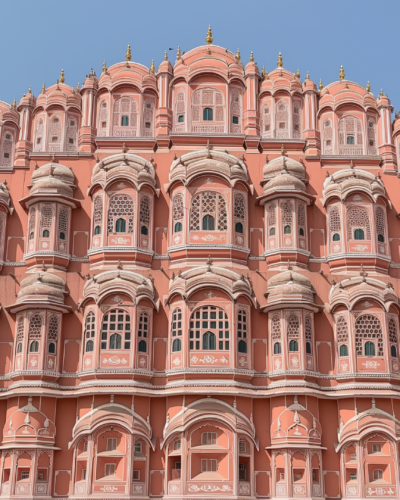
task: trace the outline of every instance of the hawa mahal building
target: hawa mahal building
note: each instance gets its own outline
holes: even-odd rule
[[[277,68],[260,71],[251,53],[249,62],[213,42],[210,28],[204,45],[182,54],[171,64],[166,54],[158,69],[133,62],[129,45],[124,61],[86,76],[82,88],[67,85],[63,70],[59,80],[35,97],[30,89],[17,104],[0,103],[0,327],[0,425],[1,431],[0,498],[143,499],[355,499],[400,497],[400,371],[399,348],[400,242],[400,118],[391,119],[393,109],[387,96],[346,79],[342,66],[338,80],[325,86],[285,69],[279,53]]]

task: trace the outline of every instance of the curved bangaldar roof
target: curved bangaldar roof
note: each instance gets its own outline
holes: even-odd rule
[[[324,207],[331,198],[338,198],[342,201],[345,201],[349,195],[357,193],[366,195],[371,201],[376,203],[379,198],[386,204],[391,206],[391,203],[387,197],[384,185],[380,177],[375,176],[373,173],[359,169],[351,168],[350,169],[340,170],[327,177],[324,182],[323,191],[323,201]]]
[[[377,101],[374,96],[370,91],[369,85],[365,88],[354,82],[343,79],[333,82],[321,89],[320,94],[319,109],[318,113],[320,113],[324,110],[329,109],[336,110],[341,107],[347,105],[356,106],[365,111],[374,111],[378,113]]]
[[[36,99],[35,106],[35,113],[41,110],[39,109],[47,110],[51,108],[61,108],[64,110],[69,110],[74,109],[77,111],[81,111],[82,103],[82,96],[81,98],[79,87],[74,88],[64,83],[64,73],[62,72],[60,81],[46,89],[43,84],[42,91]],[[28,94],[20,100],[20,106],[26,98]]]
[[[102,90],[112,91],[121,86],[132,86],[136,87],[138,91],[142,93],[147,91],[151,91],[157,94],[157,82],[155,74],[154,65],[152,64],[150,68],[138,63],[131,61],[130,47],[129,45],[125,56],[126,62],[117,63],[107,68],[104,62],[102,73],[99,78],[98,82],[99,88],[99,92]]]

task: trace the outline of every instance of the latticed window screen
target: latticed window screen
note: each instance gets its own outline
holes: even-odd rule
[[[22,316],[20,316],[17,323],[17,341],[22,341],[24,337],[24,317]]]
[[[290,226],[292,229],[292,225],[293,211],[292,213],[293,208],[291,203],[292,202],[286,201],[281,204],[281,208],[282,224],[285,228],[285,226]]]
[[[273,236],[275,235],[276,217],[276,205],[274,204],[269,204],[267,208],[267,216],[268,234],[269,236]],[[274,229],[271,233],[272,228],[274,228]]]
[[[375,343],[376,351],[377,356],[384,356],[383,345],[383,337],[381,324],[380,320],[375,315],[365,314],[358,317],[355,323],[355,339],[356,349],[357,355],[362,356],[363,354],[363,346],[366,341],[371,341]]]
[[[62,130],[61,117],[55,116],[50,119],[48,129],[48,148],[50,152],[59,152],[61,149],[61,142]]]
[[[58,336],[59,324],[59,317],[55,315],[51,315],[49,319],[48,328],[48,340],[52,340],[56,341]]]
[[[7,168],[12,168],[13,157],[14,147],[14,137],[13,133],[9,130],[5,130],[3,133],[2,139],[0,147],[0,167]]]
[[[375,213],[376,232],[378,237],[378,240],[384,242],[385,240],[385,217],[383,209],[381,207],[377,207]]]
[[[397,328],[395,320],[392,318],[390,318],[389,321],[388,325],[389,335],[389,342],[392,344],[396,344],[397,346]]]
[[[343,316],[342,316],[338,318],[336,328],[338,344],[343,343],[347,344],[348,342],[348,326],[347,319]]]
[[[231,118],[230,128],[232,133],[241,133],[241,99],[240,94],[238,90],[233,90],[231,94],[231,102],[230,106]],[[237,124],[233,121],[233,117],[236,117]]]
[[[102,197],[99,195],[95,197],[94,202],[94,209],[93,218],[94,224],[95,226],[99,225],[101,226],[103,218],[103,202]]]
[[[42,326],[43,321],[41,316],[37,314],[35,314],[30,318],[29,323],[29,339],[37,339],[41,338],[41,334]]]
[[[173,201],[173,218],[174,222],[182,221],[184,217],[184,211],[183,196],[182,194],[178,194],[174,196]]]
[[[149,328],[149,317],[147,313],[143,312],[141,312],[139,316],[138,327],[138,337],[143,338],[148,338]]]
[[[289,138],[289,117],[288,104],[283,101],[279,101],[276,105],[275,118],[276,138]]]
[[[29,216],[29,236],[30,240],[33,232],[33,237],[35,232],[36,214],[36,209],[35,207],[31,207],[30,209]]]
[[[234,215],[235,223],[240,222],[244,225],[241,227],[244,227],[245,217],[245,203],[244,196],[241,194],[236,194],[234,198]]]
[[[41,230],[41,236],[43,236],[43,231],[46,230],[51,230],[53,217],[53,209],[52,205],[48,204],[46,204],[41,207],[41,218],[40,222]]]
[[[291,314],[287,319],[287,333],[288,339],[299,339],[300,329],[300,322],[298,316]]]
[[[76,117],[70,117],[68,120],[67,124],[66,143],[66,151],[69,152],[73,152],[77,151],[77,140],[78,122]]]
[[[149,227],[150,219],[150,201],[149,197],[145,196],[143,196],[140,201],[140,222],[148,227]]]
[[[146,99],[144,103],[143,120],[143,136],[146,137],[153,137],[154,135],[153,125],[154,121],[154,106],[153,102],[149,99]]]
[[[177,336],[181,337],[182,335],[182,312],[180,308],[178,308],[173,310],[172,319],[171,331],[172,337],[176,337]]]
[[[272,340],[281,340],[281,323],[280,318],[278,315],[274,315],[271,322],[272,328]]]
[[[293,138],[300,138],[301,136],[301,103],[297,101],[296,100],[293,104]]]
[[[332,234],[337,233],[341,234],[340,233],[341,229],[341,221],[339,207],[335,206],[334,206],[330,208],[329,213],[329,224],[330,230]]]
[[[312,342],[312,320],[311,316],[307,315],[305,317],[305,340],[309,342]]]
[[[39,152],[43,151],[44,147],[44,122],[43,118],[38,118],[36,126],[34,149],[35,152]]]
[[[68,218],[69,212],[67,208],[63,207],[61,207],[59,211],[58,222],[58,227],[59,237],[61,233],[64,233],[65,238],[64,239],[67,237],[68,225]]]
[[[247,337],[248,322],[247,319],[247,312],[244,310],[240,310],[238,311],[237,322],[237,326],[238,338],[242,339],[246,339]]]
[[[219,90],[210,88],[205,88],[203,89],[199,89],[194,92],[192,98],[192,121],[195,122],[203,121],[203,108],[207,107],[213,109],[214,121],[220,122],[224,122],[224,102],[222,93]]]
[[[354,239],[354,229],[362,229],[364,232],[366,241],[371,239],[370,222],[370,218],[368,210],[364,207],[358,206],[351,206],[347,211],[347,231],[348,239]]]
[[[329,155],[333,154],[333,132],[332,123],[330,119],[328,119],[324,121],[323,131],[324,143],[324,154]]]
[[[227,221],[227,212],[225,199],[221,194],[213,192],[204,192],[195,196],[192,201],[190,219],[190,231],[197,231],[201,230],[201,222],[203,217],[208,214],[213,216],[215,218],[218,231],[227,231],[228,226]]]
[[[271,122],[271,116],[270,107],[269,105],[265,105],[262,110],[262,121],[263,119],[262,128],[262,133],[263,137],[268,138],[272,137]]]
[[[131,137],[136,136],[137,122],[138,113],[137,110],[137,104],[135,99],[128,97],[122,97],[114,103],[113,118],[113,137]],[[122,124],[123,120],[123,116],[124,118],[124,125]],[[128,122],[125,122],[126,118]]]
[[[368,155],[377,155],[376,138],[376,127],[375,123],[373,119],[368,120],[368,134],[367,132],[368,140]]]
[[[134,204],[133,200],[130,195],[124,194],[119,194],[113,196],[110,201],[108,213],[108,229],[109,233],[115,232],[115,223],[118,218],[124,218],[127,223],[127,233],[133,233],[134,227]]]
[[[89,312],[86,317],[85,322],[85,337],[88,341],[88,339],[93,339],[95,336],[95,315],[93,312]]]
[[[192,314],[190,322],[189,338],[190,350],[202,350],[203,348],[207,350],[229,350],[229,342],[230,334],[228,317],[226,312],[221,309],[214,306],[206,306],[197,310]]]
[[[362,148],[363,143],[362,132],[362,128],[361,123],[359,119],[353,116],[346,116],[339,121],[339,145],[341,146]],[[348,139],[349,136],[354,138],[354,142]]]
[[[99,122],[98,130],[98,134],[100,137],[104,137],[107,135],[108,117],[108,106],[107,101],[103,100],[100,105]]]
[[[298,227],[304,231],[305,231],[305,209],[304,205],[300,204],[298,207]]]

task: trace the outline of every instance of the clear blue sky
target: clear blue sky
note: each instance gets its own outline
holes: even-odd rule
[[[400,109],[399,31],[397,27],[400,17],[400,1],[342,0],[281,0],[272,2],[268,0],[195,0],[112,1],[108,0],[24,1],[14,0],[10,2],[1,2],[0,58],[1,62],[0,99],[11,103],[15,96],[19,100],[31,84],[35,96],[39,94],[43,81],[48,86],[55,83],[61,69],[65,70],[66,83],[74,86],[83,81],[92,66],[99,76],[104,58],[109,66],[124,59],[127,42],[132,46],[132,60],[149,66],[153,58],[157,68],[163,57],[164,50],[171,47],[170,60],[175,61],[176,48],[179,44],[183,52],[204,43],[208,24],[212,24],[214,43],[235,52],[239,46],[243,61],[247,63],[251,49],[260,68],[264,64],[268,72],[275,68],[279,50],[283,55],[284,67],[292,71],[299,68],[303,80],[308,70],[316,84],[321,77],[324,84],[338,79],[339,67],[343,64],[347,78],[363,85],[369,80],[375,97],[382,87],[396,109]]]

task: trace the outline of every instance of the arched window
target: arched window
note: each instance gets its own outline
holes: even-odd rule
[[[266,212],[267,222],[268,232],[269,236],[275,236],[276,234],[276,205],[272,203],[272,204],[268,205]]]
[[[103,201],[102,197],[99,195],[94,198],[94,200],[93,223],[95,228],[94,230],[94,234],[101,234],[101,230],[103,219]]]
[[[181,339],[177,338],[173,340],[172,347],[172,352],[180,352],[182,347],[181,344]]]
[[[390,345],[391,357],[397,358],[397,325],[394,319],[390,318],[388,323],[389,341]]]
[[[384,211],[381,207],[377,207],[375,213],[375,219],[377,238],[378,242],[383,243],[385,242],[385,216]]]
[[[100,105],[99,119],[98,134],[101,137],[106,137],[107,135],[108,115],[108,106],[107,101],[103,100]]]
[[[113,137],[135,137],[137,134],[137,118],[138,114],[137,109],[137,104],[135,99],[126,96],[115,101],[113,113]]]
[[[312,349],[311,344],[310,342],[306,342],[306,354],[312,354]]]
[[[301,138],[301,103],[298,101],[294,101],[293,106],[293,138]]]
[[[31,207],[29,213],[29,227],[28,231],[29,233],[29,238],[30,240],[34,239],[35,230],[36,222],[36,209],[35,207]]]
[[[62,126],[60,117],[56,116],[50,117],[48,128],[48,148],[49,152],[60,152],[61,149]]]
[[[229,351],[229,344],[230,334],[229,323],[227,313],[223,310],[214,306],[204,306],[193,313],[190,320],[189,341],[190,350],[199,350],[204,349],[209,350],[213,350],[217,349],[221,351],[225,350]],[[218,337],[218,343],[215,341]],[[204,346],[211,346],[207,348]]]
[[[35,353],[39,352],[39,343],[38,341],[35,341],[31,342],[29,351],[33,353]]]
[[[104,316],[101,335],[101,349],[130,349],[131,341],[131,330],[130,317],[128,313],[121,309],[114,309]],[[124,338],[124,343],[122,348],[122,335]]]
[[[17,353],[21,353],[22,352],[22,348],[23,346],[22,342],[19,342],[17,345]]]
[[[304,328],[305,332],[306,348],[306,354],[312,354],[312,320],[311,316],[307,314],[305,317],[305,324]]]
[[[108,233],[121,232],[133,233],[134,227],[134,203],[132,197],[126,194],[119,194],[113,196],[110,201],[108,213]]]
[[[153,137],[154,135],[154,129],[153,125],[154,121],[154,105],[152,100],[150,99],[146,99],[144,103],[143,120],[143,136],[146,137]]]
[[[92,352],[94,344],[93,340],[95,336],[95,315],[93,312],[89,312],[86,317],[85,320],[85,331],[84,336],[86,344],[86,348],[85,351],[88,352]]]
[[[208,331],[203,334],[202,341],[202,346],[203,350],[215,350],[216,348],[216,336],[213,332]]]
[[[368,210],[364,207],[358,206],[351,206],[347,211],[347,218],[346,216],[347,228],[348,240],[355,239],[362,239],[371,240],[370,222],[370,218]]]
[[[265,105],[262,109],[262,136],[265,138],[271,138],[272,136],[271,123],[271,116],[270,107],[269,105]]]
[[[332,155],[333,153],[333,134],[332,123],[330,119],[328,119],[324,121],[323,132],[323,144],[324,148],[323,151],[325,155]]]
[[[391,345],[391,357],[396,358],[397,358],[397,350],[395,345]]]
[[[173,207],[172,212],[173,214],[174,232],[181,232],[183,228],[184,210],[183,195],[179,193],[174,196],[173,201]]]
[[[364,350],[365,356],[375,356],[375,345],[373,342],[367,341],[364,346]]]
[[[334,241],[340,241],[340,234],[338,233],[334,233],[332,239]]]
[[[93,352],[94,348],[94,344],[93,340],[90,340],[86,342],[86,345],[85,352]]]
[[[149,232],[150,224],[150,198],[147,196],[142,196],[140,200],[140,220],[141,234],[147,236]]]
[[[147,351],[147,342],[144,340],[140,340],[138,344],[138,351],[141,352],[146,353]]]
[[[50,237],[50,231],[52,227],[53,217],[54,212],[53,209],[52,205],[48,204],[44,204],[41,208],[41,212],[40,227],[41,228],[40,232],[42,236],[47,238]]]
[[[338,343],[340,346],[339,350],[340,352],[340,356],[348,356],[348,327],[347,320],[344,316],[340,316],[337,320],[336,327],[337,339]]]
[[[245,200],[243,195],[241,194],[236,194],[234,198],[234,211],[235,231],[236,233],[243,234],[244,225],[245,219]]]
[[[380,321],[376,316],[369,314],[360,315],[356,320],[355,325],[355,338],[356,352],[358,356],[372,356],[376,355],[382,357],[384,356],[383,343],[383,338],[382,329]],[[365,348],[363,353],[363,344],[365,341]],[[366,344],[373,344],[367,346]]]
[[[281,343],[279,342],[275,342],[274,345],[273,353],[276,354],[281,354]]]
[[[208,107],[203,109],[203,121],[213,121],[213,109]]]
[[[184,125],[180,125],[185,122],[185,115],[186,111],[185,102],[185,95],[183,91],[181,91],[177,93],[175,101],[175,132],[182,132],[186,131]]]
[[[289,138],[289,117],[288,104],[283,101],[277,101],[275,109],[275,116],[276,138],[280,139],[284,139]]]
[[[230,112],[231,116],[230,133],[241,133],[241,98],[239,90],[235,89],[231,92]]]
[[[283,231],[284,234],[291,234],[292,232],[293,209],[292,203],[288,201],[286,201],[281,203],[281,212]]]
[[[305,219],[305,208],[303,204],[300,204],[298,207],[298,218],[297,222],[299,230],[299,235],[304,237],[305,233],[305,228],[306,224]]]
[[[363,138],[361,121],[357,118],[353,116],[347,116],[339,120],[338,128],[339,148],[339,154],[344,155],[348,154],[351,155],[363,155]]]
[[[275,232],[275,227],[272,227],[269,232],[270,237],[271,236],[275,236],[276,230]]]
[[[340,347],[340,357],[347,357],[348,355],[348,346],[344,344],[343,343]]]
[[[292,313],[287,319],[287,336],[289,343],[289,351],[298,351],[298,342],[300,334],[300,321],[298,316]]]
[[[289,351],[292,352],[297,352],[298,350],[298,342],[295,340],[291,340],[289,344]]]
[[[245,340],[240,340],[238,343],[238,352],[241,353],[246,353],[247,355],[247,342],[243,341]]]
[[[138,328],[138,337],[141,338],[148,338],[150,325],[149,315],[145,312],[141,312],[139,315]]]
[[[56,344],[54,342],[50,342],[48,346],[48,353],[53,354],[55,354],[56,350]]]
[[[215,230],[215,225],[214,221],[217,221],[217,231],[227,231],[228,228],[226,203],[225,199],[221,194],[213,192],[201,192],[192,199],[190,215],[190,230],[193,231],[208,230]]]
[[[67,152],[76,152],[77,150],[77,146],[78,142],[77,138],[78,126],[78,121],[77,117],[69,117],[67,121],[66,145],[66,148],[65,148]]]

